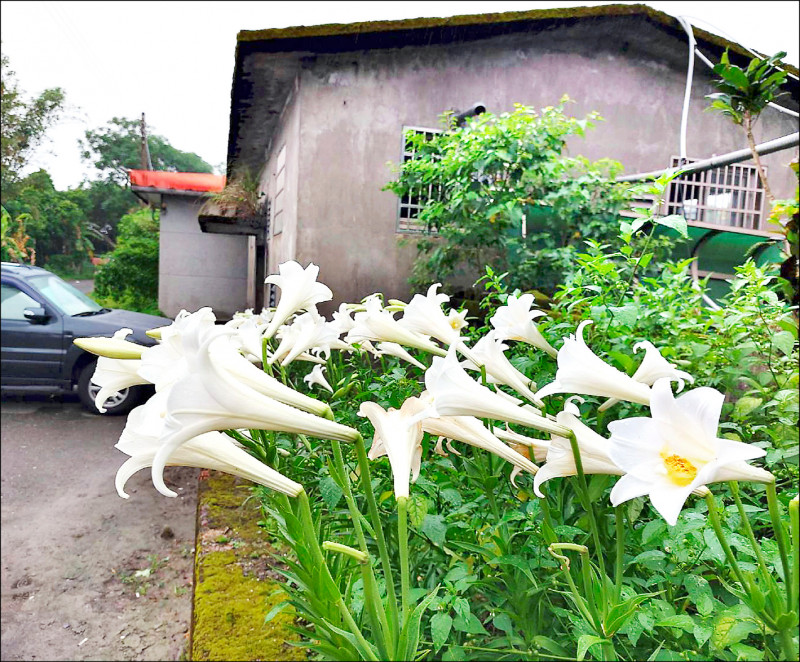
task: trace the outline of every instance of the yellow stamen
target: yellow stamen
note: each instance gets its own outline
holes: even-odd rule
[[[674,483],[680,486],[685,486],[691,483],[697,475],[697,468],[687,459],[677,455],[666,456],[662,454],[663,461],[669,477]]]

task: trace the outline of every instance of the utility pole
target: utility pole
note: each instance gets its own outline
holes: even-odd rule
[[[141,119],[141,141],[140,156],[141,166],[143,170],[153,170],[149,149],[146,131],[145,114],[143,111]]]

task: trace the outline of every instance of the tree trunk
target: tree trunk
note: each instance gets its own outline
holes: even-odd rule
[[[760,155],[758,154],[752,128],[753,123],[753,119],[749,111],[745,111],[743,119],[743,127],[747,136],[748,144],[754,160],[759,177],[761,181],[768,201],[771,209],[774,204],[775,199],[770,189],[763,166],[760,159]]]

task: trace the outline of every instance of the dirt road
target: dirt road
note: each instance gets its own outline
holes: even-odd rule
[[[2,660],[178,660],[184,653],[190,621],[197,470],[169,467],[165,473],[167,484],[181,494],[176,500],[163,497],[153,489],[148,470],[139,472],[128,482],[129,501],[117,497],[113,476],[127,456],[113,448],[126,419],[91,416],[69,395],[62,402],[28,396],[23,401],[4,397],[1,408],[2,489],[0,494],[2,573]]]

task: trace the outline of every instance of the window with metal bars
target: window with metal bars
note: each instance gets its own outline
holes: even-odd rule
[[[764,213],[765,194],[756,167],[748,164],[733,164],[700,172],[688,173],[672,181],[665,195],[663,214],[682,214],[689,223],[697,225],[715,225],[756,230],[760,228]],[[680,162],[679,157],[672,156],[671,167],[677,167]],[[687,159],[688,165],[700,159]]]
[[[419,213],[429,200],[437,198],[441,191],[439,184],[432,183],[415,188],[399,198],[398,205],[397,232],[416,233],[424,232],[427,228],[419,219]],[[403,127],[403,148],[402,159],[404,163],[414,160],[418,154],[413,142],[409,139],[409,134],[424,135],[426,141],[431,139],[442,131],[436,129],[417,127]]]

